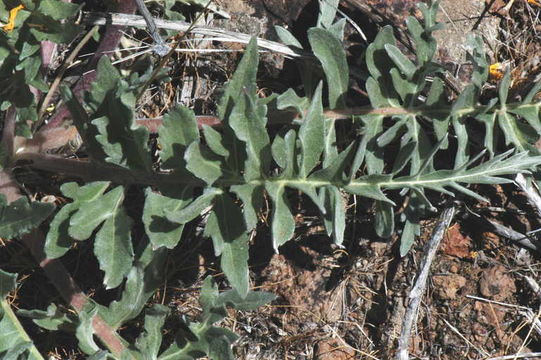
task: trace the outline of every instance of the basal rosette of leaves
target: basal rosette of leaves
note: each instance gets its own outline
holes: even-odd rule
[[[250,291],[248,259],[251,232],[255,231],[266,199],[270,199],[272,244],[276,251],[294,236],[295,221],[290,192],[303,192],[319,212],[328,234],[340,246],[344,240],[346,229],[346,197],[354,195],[374,204],[376,233],[384,239],[401,232],[401,255],[407,254],[420,230],[419,222],[433,207],[425,193],[429,190],[452,196],[459,193],[482,200],[467,185],[511,182],[508,175],[536,171],[541,159],[534,144],[541,134],[540,103],[533,100],[541,85],[537,83],[520,102],[507,102],[511,76],[507,73],[500,83],[498,97],[481,104],[480,94],[487,77],[487,63],[480,39],[472,38],[470,58],[475,68],[471,82],[453,103],[449,101],[439,74],[444,70],[433,61],[437,43],[431,34],[441,27],[436,21],[437,3],[418,5],[425,19],[408,18],[407,26],[414,44],[414,58],[401,53],[391,28],[384,27],[366,51],[367,80],[365,85],[373,109],[351,119],[358,136],[346,144],[337,137],[336,119],[325,117],[324,105],[337,110],[347,105],[348,76],[346,56],[342,42],[345,20],[334,22],[338,1],[321,1],[318,24],[308,32],[309,45],[318,63],[308,58],[299,66],[306,96],[302,98],[291,89],[278,96],[259,98],[256,84],[258,53],[256,40],[251,41],[218,106],[221,127],[199,126],[192,110],[178,105],[166,114],[158,134],[159,164],[153,164],[148,131],[135,123],[136,94],[151,73],[122,77],[106,56],[99,61],[96,80],[81,103],[66,86],[61,91],[92,162],[132,173],[134,182],[146,186],[142,219],[131,219],[125,208],[125,186],[108,181],[62,184],[61,192],[72,201],[58,210],[50,222],[44,250],[48,258],[60,258],[78,241],[93,241],[94,253],[104,274],[103,283],[109,289],[124,286],[121,297],[107,306],[93,303],[77,317],[69,316],[53,304],[48,310],[21,312],[43,327],[54,330],[64,327],[75,331],[81,350],[97,359],[112,357],[93,340],[92,319],[99,313],[115,330],[140,313],[158,285],[165,251],[178,246],[186,223],[204,215],[204,234],[211,239],[220,265],[233,289],[222,293],[206,279],[200,301],[204,312],[199,323],[186,322],[175,343],[161,352],[161,328],[169,311],[159,304],[145,310],[144,330],[125,358],[189,359],[205,355],[215,359],[232,359],[230,346],[237,336],[213,325],[227,315],[225,308],[253,309],[273,299],[270,294]],[[17,237],[44,221],[53,211],[52,205],[22,201],[18,203],[0,202],[0,237]],[[268,123],[268,111],[272,107],[300,114],[298,119],[278,130]],[[471,144],[470,128],[474,122],[484,124],[483,152]],[[132,232],[134,222],[142,222],[148,241],[135,250]],[[397,217],[390,192],[409,197],[405,210]],[[284,28],[276,29],[282,41],[300,49],[303,45]],[[19,55],[7,51],[2,66],[20,61]],[[433,159],[442,154],[454,157],[454,163],[443,165]],[[387,162],[389,152],[396,152],[392,162]],[[503,132],[505,144],[497,143]]]

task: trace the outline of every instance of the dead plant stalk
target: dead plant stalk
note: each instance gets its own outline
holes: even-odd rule
[[[397,360],[409,360],[409,343],[413,326],[416,320],[421,300],[426,288],[430,267],[435,257],[436,253],[441,241],[455,214],[455,207],[452,205],[444,209],[434,229],[431,237],[425,246],[424,250],[424,254],[416,281],[409,295],[409,302],[403,322],[398,345],[398,349],[396,357]]]

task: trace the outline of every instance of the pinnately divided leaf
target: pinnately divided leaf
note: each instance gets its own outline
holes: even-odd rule
[[[67,211],[57,213],[58,220],[53,221],[54,227],[53,232],[48,238],[46,249],[53,256],[61,256],[69,247],[67,236],[77,240],[87,240],[95,230],[99,227],[95,237],[94,250],[101,268],[105,273],[104,284],[109,288],[117,287],[130,270],[134,254],[132,246],[131,235],[132,220],[128,216],[122,205],[124,198],[124,190],[122,186],[117,187],[102,195],[109,185],[106,181],[89,184],[80,188],[75,184],[67,185],[62,189],[66,195],[75,199]]]
[[[306,45],[284,28],[278,28],[278,36],[296,52],[302,85],[275,95],[258,88],[258,39],[251,39],[234,75],[226,85],[216,112],[220,122],[215,126],[199,126],[194,110],[174,105],[163,118],[158,134],[152,134],[135,117],[140,110],[138,101],[149,83],[159,82],[151,68],[140,75],[126,65],[121,71],[104,55],[97,64],[96,78],[83,94],[62,85],[61,94],[84,145],[80,151],[86,159],[59,159],[50,154],[33,154],[59,163],[77,163],[105,170],[88,177],[111,180],[85,183],[85,174],[72,174],[79,180],[62,185],[58,203],[65,203],[50,222],[43,251],[50,260],[65,255],[77,241],[89,241],[104,279],[106,298],[114,297],[107,306],[90,299],[84,309],[72,313],[53,304],[45,310],[23,310],[19,312],[46,330],[74,331],[81,350],[92,360],[189,360],[202,357],[227,360],[235,358],[231,347],[238,335],[215,325],[228,316],[228,307],[248,312],[275,299],[272,294],[251,291],[248,265],[250,240],[263,225],[270,224],[274,251],[295,238],[296,221],[310,218],[314,227],[322,225],[338,246],[347,245],[348,209],[352,198],[374,213],[375,234],[382,238],[400,237],[400,256],[407,255],[421,232],[421,223],[435,207],[430,202],[439,196],[463,195],[485,201],[469,184],[506,184],[518,173],[531,173],[534,180],[539,177],[541,124],[539,94],[541,84],[535,84],[526,96],[520,97],[520,87],[513,86],[511,72],[507,70],[491,100],[486,92],[488,59],[479,38],[471,38],[468,58],[473,66],[472,81],[453,97],[441,75],[446,70],[435,62],[438,0],[417,6],[425,18],[408,17],[407,24],[411,46],[406,49],[398,43],[390,26],[383,27],[363,56],[367,63],[349,70],[343,38],[345,19],[335,21],[339,0],[321,0],[317,26],[308,30]],[[49,91],[40,56],[41,41],[69,42],[81,29],[71,17],[82,7],[58,0],[23,0],[18,17],[0,31],[0,109],[15,117],[17,133],[28,137],[41,131],[42,109],[38,109],[35,91]],[[176,335],[161,336],[170,310],[161,304],[146,308],[144,326],[140,315],[164,277],[165,259],[180,262],[178,255],[198,240],[203,226],[203,236],[210,239],[231,289],[219,289],[209,276],[203,283],[200,297],[201,315],[198,320],[175,316]],[[15,286],[15,275],[0,271],[0,359],[42,359],[5,299]],[[21,198],[9,204],[0,193],[0,238],[19,238],[37,227],[54,211],[54,205]],[[116,357],[105,338],[98,344],[94,320],[98,315],[115,331],[136,323],[145,327],[138,336],[128,329],[117,334],[126,351]],[[1,146],[0,167],[27,166],[39,168],[40,161],[27,160],[24,150]],[[350,87],[350,73],[366,91],[371,107],[358,107]],[[0,4],[0,20],[5,21],[10,7],[19,4],[13,0]],[[174,14],[174,0],[165,0],[165,15]],[[171,256],[183,238],[190,241]],[[67,177],[53,176],[52,187]],[[135,341],[131,343],[119,336],[126,334]],[[108,176],[116,168],[119,176]],[[207,1],[189,0],[200,5]],[[298,209],[309,202],[314,206]]]

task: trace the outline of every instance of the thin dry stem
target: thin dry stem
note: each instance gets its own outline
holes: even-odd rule
[[[455,209],[453,205],[445,209],[440,216],[440,218],[434,229],[431,237],[425,246],[423,258],[421,262],[421,268],[419,272],[415,283],[409,295],[409,302],[403,322],[400,337],[398,343],[398,349],[396,357],[397,360],[409,360],[409,343],[413,326],[416,320],[422,297],[425,291],[431,264],[433,261],[440,243],[455,214]]]
[[[97,31],[99,28],[98,26],[94,26],[81,40],[74,49],[63,64],[53,82],[43,101],[38,113],[38,119],[42,118],[48,106],[51,99],[54,95],[56,90],[60,83],[63,77],[65,72],[71,64],[75,59],[81,50]]]

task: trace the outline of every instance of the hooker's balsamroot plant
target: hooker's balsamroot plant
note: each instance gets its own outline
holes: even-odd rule
[[[106,289],[124,288],[118,300],[106,305],[90,302],[76,315],[62,311],[52,303],[47,310],[18,311],[45,329],[74,331],[82,351],[96,359],[189,359],[204,355],[214,359],[232,359],[231,345],[237,335],[212,325],[226,316],[226,306],[244,310],[253,309],[273,299],[271,294],[250,291],[248,265],[249,235],[256,229],[266,196],[270,201],[272,242],[276,251],[294,236],[295,219],[289,196],[292,190],[305,194],[320,212],[325,228],[336,244],[342,244],[346,227],[346,194],[354,195],[374,204],[376,233],[385,239],[397,232],[401,234],[401,255],[407,254],[420,230],[419,220],[434,208],[425,193],[429,190],[452,196],[457,192],[483,200],[467,186],[510,182],[506,175],[536,171],[541,159],[534,144],[541,134],[540,103],[533,100],[541,85],[535,83],[527,96],[517,102],[509,102],[510,73],[505,74],[499,85],[498,97],[481,102],[479,98],[489,70],[480,38],[470,39],[470,59],[475,66],[471,82],[453,102],[449,102],[441,76],[443,68],[433,61],[437,45],[432,33],[441,27],[436,21],[437,3],[419,5],[424,22],[410,16],[406,24],[414,46],[414,57],[408,57],[399,49],[391,27],[384,27],[365,52],[368,74],[365,85],[371,105],[350,118],[357,134],[353,141],[337,138],[337,118],[325,116],[324,104],[332,111],[347,107],[348,67],[342,42],[345,20],[334,22],[338,0],[321,1],[318,25],[307,32],[311,50],[318,62],[304,58],[300,67],[306,97],[300,97],[291,89],[278,96],[259,98],[256,83],[258,56],[256,39],[251,41],[232,79],[228,82],[218,108],[220,127],[203,126],[200,132],[194,111],[178,105],[166,114],[158,131],[159,165],[153,164],[147,128],[135,124],[136,97],[152,72],[122,76],[105,56],[98,63],[96,79],[81,101],[66,85],[60,89],[91,162],[101,169],[115,169],[131,175],[131,182],[146,186],[144,208],[141,219],[130,218],[124,206],[126,187],[112,179],[82,184],[64,183],[60,191],[72,201],[54,212],[53,205],[19,199],[10,203],[0,196],[0,238],[18,238],[51,216],[44,249],[47,258],[60,258],[78,241],[92,241]],[[221,294],[209,279],[205,280],[200,299],[203,311],[200,322],[190,323],[186,319],[173,344],[162,344],[161,328],[169,312],[165,306],[155,305],[145,310],[144,329],[133,345],[122,340],[126,348],[122,354],[108,351],[94,341],[92,320],[98,313],[114,330],[139,315],[159,284],[165,250],[177,247],[186,224],[207,211],[204,233],[210,239],[232,289]],[[0,104],[6,113],[15,111],[19,133],[29,136],[38,111],[29,86],[48,90],[39,70],[39,41],[69,42],[74,36],[67,29],[77,29],[71,17],[79,8],[57,0],[23,1],[25,7],[11,32],[0,32]],[[15,285],[15,276],[2,271],[0,278],[2,305],[0,312],[0,340],[13,333],[7,345],[0,345],[0,357],[42,359],[4,298]],[[268,107],[299,115],[279,131],[268,123]],[[302,50],[302,44],[283,28],[277,28],[278,36],[288,45]],[[136,222],[142,222],[148,241],[134,242],[131,229]],[[393,192],[409,200],[400,215],[395,215],[396,204],[388,196]],[[5,171],[16,162],[18,155],[3,152],[2,165]],[[473,130],[479,133],[479,124],[484,126],[483,142],[470,138]],[[0,19],[7,23],[8,9],[0,7]],[[454,161],[436,161],[440,156]]]

